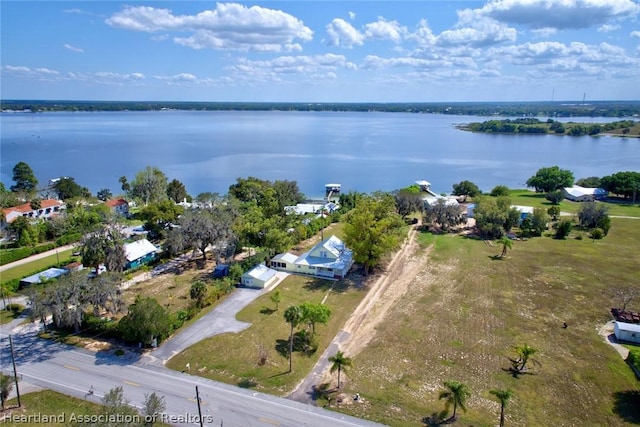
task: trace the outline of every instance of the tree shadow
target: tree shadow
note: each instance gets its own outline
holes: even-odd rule
[[[309,340],[309,335],[306,331],[302,330],[295,333],[293,339],[293,352],[297,352],[302,354],[310,358],[317,350]],[[289,339],[277,339],[275,347],[276,351],[283,357],[289,357]]]
[[[262,314],[266,315],[270,315],[276,312],[278,310],[266,307],[265,307],[258,311]]]
[[[244,378],[237,382],[238,387],[247,389],[255,387],[259,384],[253,380],[249,378]]]
[[[137,351],[117,349],[107,349],[103,350],[100,350],[95,353],[95,365],[112,365],[125,366],[133,364],[139,361],[141,357],[141,353]]]
[[[332,290],[332,292],[341,293],[345,292],[349,288],[348,283],[345,279],[337,280],[339,281],[327,279],[313,278],[306,283],[303,287],[307,290],[312,291],[327,291]]]
[[[422,418],[422,423],[427,426],[434,427],[451,423],[456,420],[453,417],[447,418],[448,410],[444,410],[440,412],[434,412],[430,415]]]
[[[624,391],[620,391],[613,393],[614,404],[613,407],[613,412],[616,414],[626,422],[633,424],[640,424],[640,390],[626,390]]]
[[[494,261],[502,261],[506,258],[500,255],[488,255],[488,259],[489,258]]]
[[[518,379],[523,375],[535,375],[535,373],[528,370],[528,368],[520,369],[517,367],[520,361],[512,358],[508,358],[512,365],[508,368],[502,368],[502,371],[507,372],[511,374],[513,378]],[[528,360],[532,363],[540,364],[530,359]]]

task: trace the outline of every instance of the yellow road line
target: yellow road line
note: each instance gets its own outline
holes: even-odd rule
[[[129,381],[125,380],[123,380],[123,383],[134,386],[139,387],[140,385],[134,382]]]
[[[68,365],[64,365],[65,368],[77,371],[80,371],[80,369],[74,366]]]
[[[279,425],[281,424],[277,421],[261,417],[259,420],[260,421],[274,425]]]

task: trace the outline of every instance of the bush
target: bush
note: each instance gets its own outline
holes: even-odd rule
[[[17,303],[9,303],[11,304],[7,304],[5,308],[7,311],[11,311],[16,314],[21,313],[26,308],[22,305]]]
[[[605,234],[603,230],[599,228],[596,228],[591,231],[591,238],[595,240],[599,240],[603,238]]]
[[[572,224],[570,220],[563,220],[558,224],[555,236],[556,239],[566,239],[566,238],[570,233],[572,229]]]
[[[90,332],[97,335],[101,335],[102,337],[115,338],[120,338],[121,335],[118,329],[118,322],[114,321],[110,319],[101,318],[88,313],[85,317],[84,322],[84,327]]]
[[[56,238],[55,244],[58,246],[63,246],[71,243],[78,242],[82,238],[82,234],[80,233],[71,233],[62,236],[57,239]]]
[[[555,205],[557,205],[564,200],[564,196],[562,191],[560,190],[557,190],[549,192],[545,195],[545,199],[549,200],[551,202]]]

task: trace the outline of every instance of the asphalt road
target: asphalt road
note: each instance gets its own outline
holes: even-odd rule
[[[167,407],[162,421],[176,426],[189,426],[198,425],[195,386],[199,387],[204,425],[232,427],[267,426],[372,426],[379,425],[367,421],[278,397],[255,392],[170,370],[161,366],[140,364],[133,358],[115,356],[113,352],[95,353],[40,339],[32,328],[13,336],[18,373],[22,380],[31,384],[80,398],[84,398],[99,403],[104,394],[116,386],[123,386],[125,396],[134,406],[141,407],[147,394],[154,392],[165,397]],[[0,359],[2,370],[9,374],[11,365],[7,334],[3,331],[0,335]],[[71,414],[64,414],[68,423]]]

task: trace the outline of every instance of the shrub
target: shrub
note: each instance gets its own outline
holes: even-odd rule
[[[572,224],[570,220],[564,220],[559,223],[555,234],[555,238],[558,239],[565,239],[570,233],[572,228]]]
[[[556,190],[554,191],[549,192],[545,195],[545,199],[549,200],[551,202],[555,205],[558,205],[564,198],[563,192],[560,190]]]
[[[596,228],[591,231],[591,238],[595,240],[599,240],[603,238],[605,234],[603,230],[599,228]]]
[[[71,243],[78,242],[82,238],[82,234],[80,233],[70,233],[65,235],[64,235],[55,240],[55,244],[58,246],[63,246]]]
[[[12,311],[12,312],[17,314],[23,311],[26,308],[22,305],[17,303],[9,303],[11,304],[7,304],[5,308],[8,311]]]

